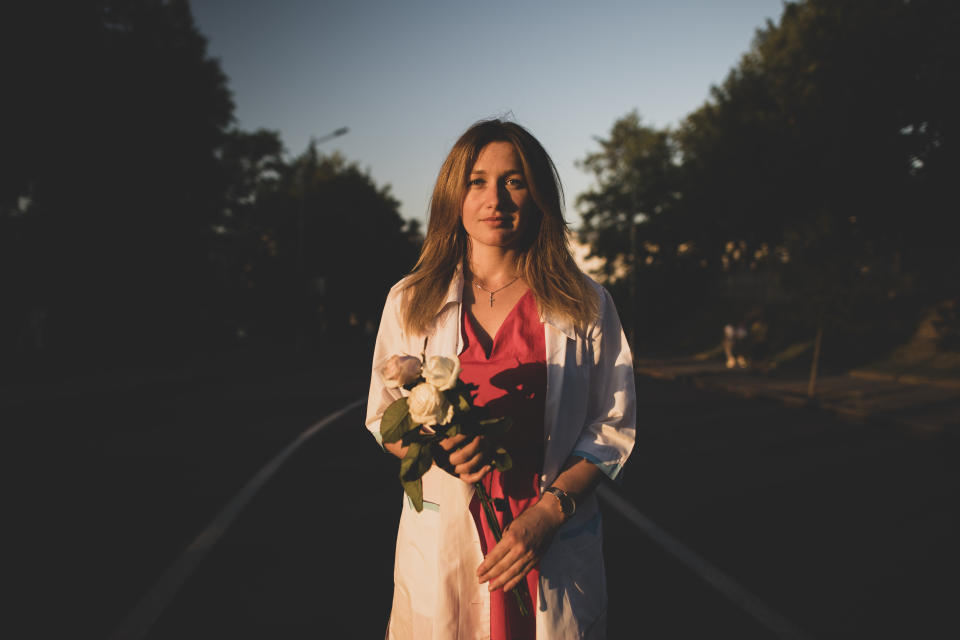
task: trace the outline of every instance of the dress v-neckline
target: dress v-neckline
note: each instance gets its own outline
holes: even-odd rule
[[[514,316],[528,295],[533,293],[528,289],[515,303],[514,305],[504,318],[493,337],[490,338],[490,350],[488,352],[478,334],[478,329],[490,337],[486,331],[473,316],[469,309],[465,309],[464,317],[470,324],[471,332],[476,339],[484,355],[486,360],[490,360],[496,350],[497,340],[501,333],[504,327]]]

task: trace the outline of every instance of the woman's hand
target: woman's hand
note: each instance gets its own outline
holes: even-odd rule
[[[488,588],[491,592],[501,587],[506,591],[513,589],[538,562],[546,552],[555,533],[563,521],[562,513],[551,501],[539,502],[522,513],[508,526],[501,540],[488,554],[477,570],[479,583],[489,582]]]
[[[483,478],[491,469],[490,463],[492,459],[484,436],[477,436],[470,440],[464,434],[458,434],[439,441],[440,446],[449,453],[448,460],[454,474],[458,476],[465,482],[472,484]]]

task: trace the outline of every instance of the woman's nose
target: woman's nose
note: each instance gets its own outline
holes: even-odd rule
[[[491,182],[484,186],[483,198],[484,206],[488,208],[496,208],[499,204],[501,200],[501,191],[498,185],[493,182]]]
[[[512,213],[517,210],[517,206],[505,184],[499,186],[497,190],[498,204],[498,210],[503,213]]]
[[[493,207],[501,211],[508,210],[512,204],[512,200],[506,186],[501,184],[491,184],[487,186],[485,194],[485,204],[489,207]]]

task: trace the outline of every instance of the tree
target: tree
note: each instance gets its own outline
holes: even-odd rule
[[[593,253],[608,258],[605,268],[608,276],[612,275],[618,260],[631,260],[633,252],[630,241],[635,225],[641,225],[645,233],[657,226],[660,219],[670,215],[677,199],[678,173],[675,145],[669,131],[657,130],[642,124],[639,114],[634,111],[614,123],[608,139],[596,139],[602,149],[586,156],[579,166],[595,175],[598,184],[595,188],[578,196],[577,203],[582,212],[583,226],[580,234],[590,241]]]
[[[678,194],[650,228],[665,259],[680,254],[669,245],[686,245],[685,258],[731,282],[761,279],[786,296],[784,320],[807,331],[854,334],[862,344],[866,328],[899,329],[890,318],[890,300],[911,299],[913,306],[952,295],[959,267],[944,237],[957,201],[947,183],[958,167],[957,99],[951,89],[960,79],[960,10],[955,4],[920,0],[849,3],[811,0],[786,3],[780,20],[759,30],[750,50],[703,106],[689,115],[671,136],[678,162],[676,175],[665,179],[649,172],[643,179],[656,182],[639,185],[629,173],[630,160],[620,160],[623,169],[607,170],[612,179],[598,190],[628,201],[668,188]],[[596,222],[615,233],[621,227],[595,215],[586,228],[599,238]],[[627,129],[633,142],[619,144],[625,149],[641,143],[646,133]],[[597,250],[610,254],[601,242]]]
[[[416,236],[409,232],[398,212],[399,202],[392,196],[389,186],[378,186],[368,173],[339,155],[317,156],[313,146],[294,163],[294,172],[304,175],[302,198],[304,213],[302,241],[304,245],[302,272],[309,282],[317,283],[322,278],[325,322],[335,327],[375,327],[388,289],[413,266],[419,249]]]
[[[186,0],[101,0],[57,3],[55,18],[44,3],[12,3],[2,20],[11,32],[3,44],[16,53],[5,56],[4,76],[13,113],[0,124],[2,182],[0,204],[9,211],[27,195],[30,201],[21,245],[39,250],[41,270],[30,270],[27,264],[9,265],[2,286],[21,312],[27,304],[42,304],[49,316],[51,345],[104,355],[147,350],[159,352],[203,338],[209,280],[198,275],[206,272],[208,228],[218,209],[222,190],[216,153],[233,113],[233,103],[220,65],[206,54],[206,41],[195,27]],[[11,292],[30,290],[36,300],[28,301]]]
[[[378,322],[380,307],[390,286],[413,266],[421,239],[416,224],[404,223],[388,187],[379,187],[369,175],[337,153],[323,157],[312,143],[303,154],[287,162],[278,134],[266,131],[250,133],[231,131],[223,148],[220,159],[226,175],[226,205],[219,223],[214,226],[216,245],[214,255],[220,276],[221,336],[239,331],[251,338],[295,342],[301,348],[322,338],[330,329],[340,336],[351,333],[360,335]]]
[[[956,166],[956,97],[946,95],[943,88],[957,82],[958,11],[954,5],[926,2],[835,3],[813,0],[788,4],[778,25],[769,24],[757,34],[754,46],[709,103],[688,118],[681,141],[696,189],[688,190],[691,200],[728,202],[723,220],[741,236],[784,247],[788,259],[775,264],[780,282],[797,300],[795,308],[820,337],[825,333],[858,335],[855,345],[879,325],[878,317],[889,317],[890,297],[912,296],[917,304],[951,294],[943,285],[953,281],[958,269],[941,239],[946,231],[944,210],[957,202],[944,188],[941,171]],[[746,148],[757,157],[753,162],[737,150]]]
[[[210,256],[214,274],[214,341],[243,340],[252,331],[262,308],[270,308],[277,300],[266,299],[270,287],[283,283],[283,278],[276,268],[278,248],[270,207],[276,206],[276,194],[283,192],[291,170],[284,158],[284,148],[278,132],[261,129],[251,133],[231,128],[218,151],[222,190],[222,209],[209,230]]]
[[[650,300],[661,301],[664,297],[649,290],[664,281],[651,278],[640,280],[638,272],[641,267],[670,270],[674,266],[667,250],[661,251],[661,247],[676,244],[672,226],[663,222],[675,216],[680,197],[678,156],[671,132],[644,125],[638,113],[634,111],[615,122],[607,139],[596,139],[601,149],[587,155],[579,166],[595,175],[597,185],[577,198],[583,221],[580,236],[591,245],[591,254],[605,258],[603,271],[625,315],[627,330],[636,347],[635,327],[640,323],[648,327],[662,311],[646,304]],[[615,283],[625,270],[628,276],[623,282]],[[639,299],[645,301],[641,311],[634,302]]]

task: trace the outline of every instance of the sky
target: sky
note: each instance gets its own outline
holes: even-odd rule
[[[782,14],[782,0],[669,0],[653,1],[481,0],[191,0],[196,23],[209,42],[208,54],[220,60],[234,94],[236,125],[245,130],[264,128],[278,131],[291,157],[304,151],[311,137],[319,138],[345,126],[349,132],[319,145],[320,153],[337,151],[369,172],[377,185],[389,185],[403,216],[425,222],[431,191],[442,161],[460,134],[478,119],[504,116],[526,127],[543,144],[557,166],[566,195],[568,222],[579,227],[576,196],[592,187],[593,177],[577,166],[619,118],[636,109],[645,123],[657,127],[675,126],[707,99],[711,85],[719,84],[749,48],[756,30]]]

